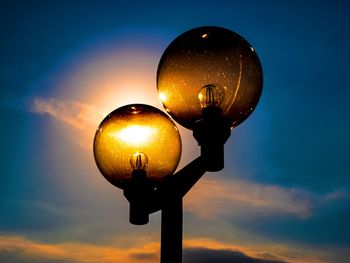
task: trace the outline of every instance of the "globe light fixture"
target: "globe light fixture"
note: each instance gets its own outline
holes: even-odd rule
[[[193,29],[180,35],[167,47],[160,60],[157,76],[157,81],[159,97],[164,107],[177,122],[187,128],[192,129],[196,121],[202,118],[202,108],[206,106],[203,102],[204,100],[211,103],[221,102],[215,106],[220,107],[226,121],[234,128],[247,118],[257,105],[262,89],[262,67],[254,49],[244,38],[230,30],[219,27],[206,26]]]
[[[162,56],[158,68],[157,77],[158,95],[165,109],[179,124],[194,131],[194,136],[201,146],[202,156],[206,159],[209,171],[217,171],[223,168],[223,145],[230,134],[229,128],[236,127],[246,119],[255,108],[261,95],[263,78],[261,65],[258,57],[252,46],[241,36],[227,29],[219,27],[206,26],[193,29],[184,33],[175,39],[167,48]]]
[[[130,199],[130,221],[134,224],[144,224],[148,222],[148,212],[144,209],[148,193],[159,184],[163,177],[173,174],[178,164],[181,154],[181,139],[177,128],[171,119],[164,113],[158,109],[151,106],[140,104],[134,104],[132,105],[127,105],[117,109],[108,115],[101,123],[96,132],[94,142],[94,155],[97,166],[104,177],[115,186],[124,190],[124,194]]]
[[[96,132],[94,142],[94,157],[99,170],[108,181],[124,191],[124,195],[130,203],[129,221],[133,224],[139,225],[148,223],[149,214],[161,210],[161,263],[182,263],[182,234],[183,198],[206,171],[218,171],[224,168],[224,145],[231,133],[231,129],[243,122],[255,109],[262,91],[262,70],[259,59],[255,51],[247,41],[237,34],[225,28],[205,26],[193,29],[182,34],[173,41],[165,51],[158,66],[157,79],[158,95],[165,109],[173,119],[186,128],[193,130],[193,135],[202,149],[200,156],[175,173],[181,154],[181,141],[177,127],[167,115],[154,107],[142,104],[134,104],[121,107],[109,114],[101,123]]]
[[[125,105],[117,109],[110,113],[100,124],[96,132],[94,142],[94,155],[96,163],[100,171],[109,182],[118,187],[124,189],[131,179],[131,175],[134,170],[146,170],[148,180],[156,184],[165,176],[173,173],[177,167],[181,154],[181,139],[177,128],[171,119],[164,113],[158,109],[151,106],[141,104]]]

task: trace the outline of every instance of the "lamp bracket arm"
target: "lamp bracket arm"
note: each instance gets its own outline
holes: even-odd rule
[[[150,214],[162,209],[163,206],[167,204],[169,200],[173,200],[175,198],[183,198],[186,194],[196,183],[204,174],[206,170],[201,157],[197,157],[197,158],[188,164],[176,173],[165,177],[162,182],[157,189],[152,192],[149,197],[149,203],[148,210]]]

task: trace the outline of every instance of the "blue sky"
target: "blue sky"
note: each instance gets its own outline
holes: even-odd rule
[[[222,26],[237,32],[250,42],[259,55],[264,71],[263,93],[257,108],[247,120],[235,129],[225,147],[225,168],[221,173],[207,173],[185,199],[184,230],[184,262],[231,262],[238,259],[244,262],[350,262],[350,235],[348,225],[350,217],[349,147],[350,113],[348,102],[350,98],[349,81],[350,5],[344,1],[179,1],[175,2],[101,1],[2,1],[0,5],[0,114],[2,126],[0,133],[1,146],[0,199],[0,262],[102,262],[157,262],[160,225],[159,214],[152,215],[150,225],[137,227],[128,224],[128,205],[121,192],[109,184],[99,173],[93,159],[92,150],[93,133],[105,114],[122,105],[134,102],[146,103],[159,107],[155,84],[157,66],[163,51],[176,36],[191,28],[204,25]],[[179,128],[184,142],[180,168],[198,155],[198,148],[189,131]]]

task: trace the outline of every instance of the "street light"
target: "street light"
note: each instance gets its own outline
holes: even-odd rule
[[[144,224],[148,222],[148,212],[132,208],[135,206],[141,208],[144,204],[148,191],[151,191],[152,187],[157,187],[164,176],[173,174],[179,162],[181,153],[181,139],[177,128],[173,122],[165,113],[154,107],[142,104],[131,104],[117,109],[108,115],[101,123],[96,132],[94,142],[94,155],[96,163],[100,171],[107,180],[117,187],[125,190],[127,195],[131,191],[134,199],[131,203],[130,216],[130,222],[134,224]]]
[[[220,108],[225,120],[231,127],[235,127],[245,120],[255,108],[260,97],[262,88],[262,70],[260,62],[252,46],[238,34],[224,28],[207,26],[193,29],[184,33],[175,39],[166,49],[160,60],[157,76],[157,81],[159,97],[165,108],[176,121],[186,128],[193,129],[196,122],[202,118],[202,112],[204,108],[214,106]]]
[[[193,29],[184,33],[175,39],[166,49],[160,61],[157,76],[158,93],[161,101],[166,110],[178,123],[194,132],[194,136],[201,146],[201,154],[204,159],[209,171],[217,171],[222,169],[224,165],[223,145],[230,135],[230,128],[235,127],[245,120],[256,107],[262,91],[262,69],[259,59],[251,45],[239,35],[225,28],[207,26]]]
[[[99,170],[110,183],[124,190],[124,194],[130,204],[130,222],[134,224],[147,224],[149,214],[161,210],[162,214],[161,241],[161,263],[182,263],[182,199],[206,171],[218,171],[224,168],[224,154],[223,147],[230,134],[231,129],[243,122],[256,107],[262,91],[262,68],[255,51],[247,41],[237,34],[227,29],[218,27],[199,27],[186,32],[175,39],[165,51],[160,61],[157,74],[158,95],[164,107],[174,120],[186,128],[193,130],[193,135],[201,147],[201,155],[196,159],[174,174],[181,154],[181,140],[176,126],[166,114],[153,107],[141,104],[128,105],[115,110],[104,119],[97,130],[94,142],[94,155]]]

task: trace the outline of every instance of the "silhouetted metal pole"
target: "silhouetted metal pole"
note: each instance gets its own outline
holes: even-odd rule
[[[161,213],[161,263],[182,263],[182,246],[183,224],[183,206],[182,197],[177,196],[177,197],[170,199],[162,210]]]

